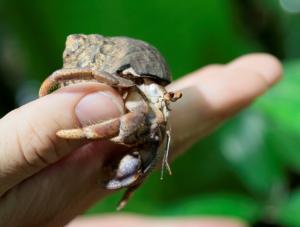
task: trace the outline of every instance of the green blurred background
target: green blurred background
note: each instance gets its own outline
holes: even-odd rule
[[[210,63],[225,63],[240,55],[257,51],[264,51],[274,54],[284,62],[284,79],[276,87],[214,133],[193,146],[185,155],[177,159],[172,165],[174,175],[161,182],[158,173],[154,173],[138,191],[124,211],[161,216],[207,216],[218,215],[241,218],[252,225],[261,226],[300,226],[300,76],[300,0],[212,0],[208,1],[192,0],[179,1],[143,0],[88,0],[84,1],[68,0],[35,1],[7,0],[0,0],[0,112],[2,117],[8,111],[36,98],[40,83],[49,74],[62,66],[61,57],[66,36],[72,33],[99,33],[107,36],[124,35],[144,40],[156,46],[166,58],[175,78]],[[113,212],[121,194],[117,193],[89,210],[88,214]]]

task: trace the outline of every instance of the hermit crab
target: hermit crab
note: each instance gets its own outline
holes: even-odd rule
[[[113,190],[123,188],[128,188],[119,204],[118,209],[123,209],[133,191],[142,183],[145,178],[161,159],[161,178],[165,168],[171,173],[168,161],[171,137],[168,119],[170,114],[170,102],[174,102],[181,97],[181,92],[167,92],[165,86],[171,82],[171,76],[164,59],[156,49],[145,42],[125,37],[104,37],[100,35],[90,35],[76,34],[67,37],[66,45],[63,55],[63,68],[52,73],[41,85],[39,95],[44,96],[64,86],[91,81],[107,84],[117,90],[124,101],[126,112],[123,116],[105,121],[99,122],[94,122],[90,125],[79,128],[69,129],[63,129],[57,132],[57,136],[67,139],[104,139],[130,147],[129,152],[119,159],[117,165],[112,165],[110,177],[104,183],[104,188]]]

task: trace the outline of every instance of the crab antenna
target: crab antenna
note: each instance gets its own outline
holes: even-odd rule
[[[170,129],[166,131],[167,141],[166,147],[163,157],[161,171],[161,178],[159,179],[163,180],[164,170],[166,168],[170,176],[171,174],[172,176],[172,172],[170,166],[168,162],[168,158],[170,147],[171,140]]]

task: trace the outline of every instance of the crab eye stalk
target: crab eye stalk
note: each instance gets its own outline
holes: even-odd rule
[[[182,93],[180,92],[168,92],[164,94],[164,99],[168,101],[175,102],[182,97]]]

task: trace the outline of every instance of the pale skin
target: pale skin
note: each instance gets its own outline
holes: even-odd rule
[[[73,220],[69,226],[75,227],[84,226],[119,226],[119,222],[126,226],[180,226],[180,222],[187,226],[212,226],[239,227],[247,225],[240,220],[221,217],[208,218],[182,218],[178,219],[170,218],[161,219],[136,216],[123,216],[119,215],[95,217],[91,219],[83,218],[74,218],[112,192],[99,187],[99,181],[103,178],[102,165],[104,159],[119,151],[120,146],[104,141],[100,141],[87,144],[88,140],[65,140],[56,136],[56,132],[61,129],[72,128],[98,120],[106,120],[122,115],[124,110],[122,101],[117,92],[107,85],[96,83],[87,83],[70,86],[34,101],[10,112],[0,120],[0,226],[62,226]],[[179,90],[183,92],[183,98],[173,105],[171,121],[173,142],[171,146],[171,154],[173,158],[182,153],[192,144],[210,133],[227,119],[236,114],[269,89],[281,78],[282,70],[280,62],[272,56],[265,54],[251,54],[239,58],[225,65],[211,65],[187,75],[167,86],[169,91]],[[106,106],[105,110],[97,106]],[[99,105],[91,105],[90,101],[95,103]],[[173,170],[175,176],[177,171]]]

